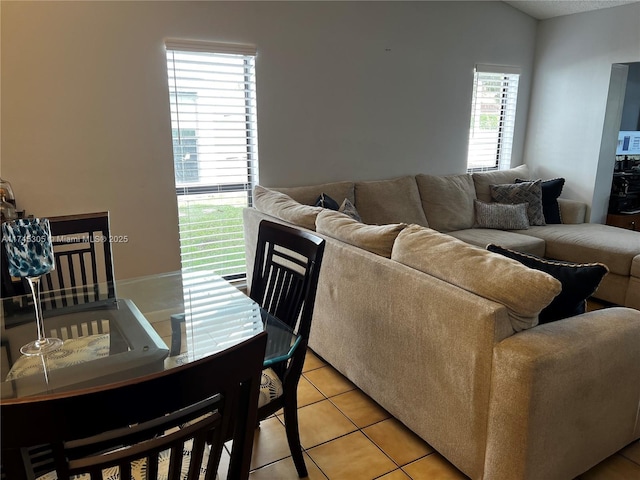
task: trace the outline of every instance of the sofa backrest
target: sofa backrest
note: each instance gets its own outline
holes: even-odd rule
[[[485,218],[478,215],[479,202],[494,203],[491,194],[492,185],[513,184],[518,181],[532,178],[528,165],[522,165],[508,170],[471,173],[455,175],[435,175],[421,174],[374,181],[344,181],[299,187],[269,188],[258,186],[254,195],[254,204],[260,210],[292,223],[314,230],[319,207],[315,207],[322,195],[330,197],[340,206],[339,210],[368,225],[415,224],[431,228],[443,233],[472,231],[483,233],[476,228],[487,227]],[[559,221],[566,224],[585,223],[586,203],[556,197],[557,193],[544,185],[557,179],[542,181],[542,212],[551,207],[557,209]],[[500,217],[498,224],[492,226],[499,229],[519,229],[504,223],[504,208],[491,215]],[[281,196],[276,201],[267,200],[265,196],[268,191]],[[464,239],[480,246],[487,235],[480,234],[480,243]]]
[[[422,208],[419,190],[414,176],[405,176],[388,180],[355,182],[355,205],[363,222],[369,224],[412,223],[428,227],[428,221]]]
[[[323,193],[334,199],[340,205],[346,197],[351,203],[355,204],[355,198],[354,189],[355,183],[350,181],[336,182],[309,186],[289,187],[281,187],[271,189],[286,194],[294,200],[304,205],[315,205],[318,198]]]
[[[441,232],[447,232],[472,228],[475,220],[474,205],[476,194],[473,180],[470,174],[439,176],[434,175],[418,174],[416,180],[420,194],[422,207],[430,227]]]
[[[558,198],[559,210],[560,208],[562,223],[565,224],[577,224],[584,223],[588,220],[586,218],[587,208],[586,204],[580,201],[561,198]]]
[[[253,197],[254,207],[260,211],[291,223],[311,230],[315,230],[315,224],[318,213],[323,210],[322,207],[317,207],[299,203],[284,193],[262,187],[258,185],[254,188]]]
[[[473,228],[475,220],[474,200],[492,202],[490,186],[496,184],[513,184],[517,178],[526,179],[530,178],[530,170],[526,164],[507,170],[443,176],[422,174],[373,181],[343,181],[306,186],[292,187],[274,187],[269,189],[285,194],[300,204],[314,206],[321,194],[328,195],[340,205],[346,198],[354,205],[363,222],[367,224],[378,225],[397,223],[415,224],[432,228],[441,232],[448,232]],[[304,226],[309,228],[309,220]]]
[[[529,179],[530,175],[530,171],[527,165],[520,165],[520,166],[507,170],[503,170],[473,173],[472,176],[474,182],[477,199],[488,203],[492,201],[490,186],[492,185],[505,184],[513,184],[517,178],[524,179]]]
[[[316,216],[316,231],[319,233],[387,258],[391,258],[391,252],[396,238],[400,231],[406,227],[404,223],[377,225],[373,225],[365,224],[341,213],[325,209]]]

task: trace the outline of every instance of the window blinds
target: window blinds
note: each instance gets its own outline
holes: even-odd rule
[[[182,268],[186,271],[208,269],[229,279],[244,277],[246,271],[241,209],[252,204],[251,194],[258,177],[255,59],[255,47],[237,45],[167,41],[166,43],[176,191],[178,200]]]
[[[467,167],[468,171],[478,171],[510,168],[512,145],[514,132],[519,76],[519,69],[511,67],[487,66],[478,65],[475,69],[474,75],[468,157]]]

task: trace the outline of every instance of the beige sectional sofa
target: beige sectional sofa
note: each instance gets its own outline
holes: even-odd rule
[[[562,220],[577,223],[534,227],[516,232],[473,228],[472,199],[482,196],[484,186],[532,177],[525,165],[509,171],[436,178],[425,174],[375,182],[338,182],[324,185],[279,189],[255,188],[254,207],[243,211],[248,269],[252,269],[258,225],[263,218],[313,230],[327,240],[310,337],[310,347],[472,479],[571,479],[640,437],[640,310],[616,306],[537,326],[538,314],[561,290],[560,282],[546,274],[484,249],[487,242],[578,262],[604,262],[610,270],[598,291],[606,300],[638,307],[640,263],[640,233],[584,223],[584,207],[576,202],[562,201]],[[338,212],[312,206],[321,193],[353,203],[364,223],[359,223]],[[584,234],[593,235],[591,243],[584,240]]]

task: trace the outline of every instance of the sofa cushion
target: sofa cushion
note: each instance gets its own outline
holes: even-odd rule
[[[410,225],[399,233],[392,250],[392,259],[483,297],[504,305],[507,309],[513,330],[518,331],[536,326],[539,312],[549,304],[561,290],[560,282],[546,273],[529,268],[516,261],[471,245],[445,234],[415,225]]]
[[[355,202],[354,191],[354,182],[348,181],[341,181],[316,185],[292,187],[273,187],[270,189],[286,194],[299,203],[306,205],[314,205],[317,198],[323,193],[334,199],[340,204],[344,198],[348,198],[351,202]]]
[[[540,312],[539,323],[546,323],[566,318],[584,313],[586,309],[586,299],[595,292],[603,278],[608,272],[607,266],[599,263],[579,264],[575,263],[548,260],[532,255],[514,251],[491,244],[487,246],[487,250],[500,254],[518,261],[524,265],[548,273],[561,282],[562,290],[558,296],[554,298],[552,302]]]
[[[506,230],[529,229],[529,221],[527,213],[528,203],[513,204],[487,203],[476,200],[474,204],[476,221],[474,227],[479,228],[485,228]]]
[[[406,227],[406,224],[370,225],[364,224],[357,221],[344,214],[328,210],[324,210],[317,215],[316,222],[316,231],[320,233],[390,259],[393,244],[400,231]]]
[[[406,176],[388,180],[359,182],[355,183],[355,205],[364,223],[371,224],[413,223],[425,226],[428,225],[422,206],[417,185],[414,176]]]
[[[530,225],[545,225],[545,222],[542,205],[542,200],[541,179],[533,182],[526,182],[514,184],[502,184],[490,186],[491,195],[493,200],[500,203],[513,204],[528,203],[527,212]]]
[[[442,232],[446,232],[463,229],[472,228],[474,224],[474,202],[476,195],[473,180],[470,174],[441,176],[420,174],[415,177],[419,191],[422,205],[429,227]]]
[[[529,178],[529,169],[527,165],[521,165],[512,169],[483,172],[478,172],[471,174],[474,181],[477,199],[486,202],[492,202],[491,198],[490,185],[514,183],[516,178]]]
[[[542,192],[542,204],[543,212],[546,224],[561,224],[562,220],[560,208],[558,203],[558,199],[561,194],[565,182],[565,178],[554,178],[556,179],[545,180],[541,182]],[[530,182],[535,180],[526,180],[517,178],[514,183]]]
[[[494,229],[485,229],[476,228],[449,232],[448,234],[465,242],[485,249],[488,244],[493,243],[515,250],[540,256],[545,256],[545,241],[539,238],[527,235],[525,230],[520,233],[512,231],[506,231]]]
[[[268,189],[257,184],[253,193],[253,202],[256,209],[262,212],[294,224],[313,230],[315,230],[315,222],[317,214],[325,209],[324,208],[300,204],[287,195],[283,193]]]

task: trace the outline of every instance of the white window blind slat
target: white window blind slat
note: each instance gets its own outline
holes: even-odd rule
[[[193,41],[181,39],[165,39],[165,45],[167,50],[172,50],[184,52],[200,52],[209,53],[214,52],[252,56],[256,55],[257,51],[254,45],[198,41]]]
[[[258,156],[255,63],[255,46],[174,40],[166,42],[176,191],[178,199],[182,268],[188,270],[209,269],[228,278],[244,277],[246,271],[241,213],[243,207],[250,206],[253,187],[258,181]]]
[[[520,67],[501,65],[480,64],[476,64],[475,71],[481,73],[489,73],[510,74],[514,74],[518,75],[522,72]]]
[[[519,76],[520,69],[516,67],[477,65],[474,74],[472,103],[467,166],[467,171],[478,171],[504,169],[510,167],[515,121]]]

